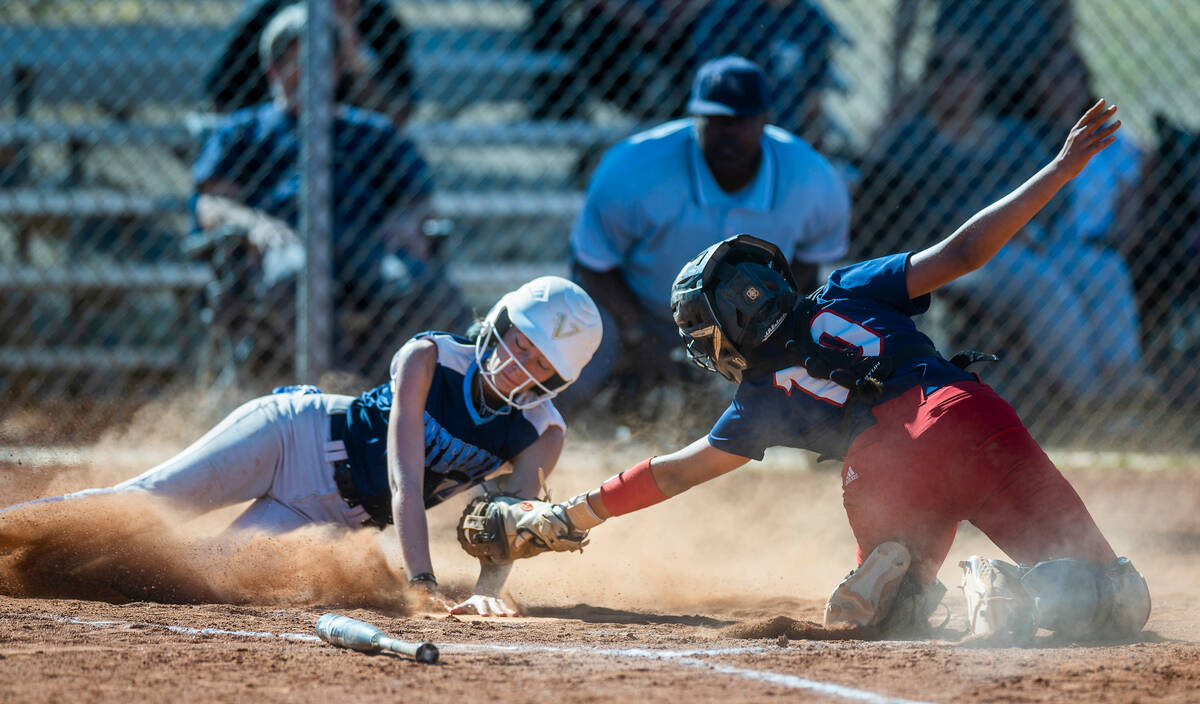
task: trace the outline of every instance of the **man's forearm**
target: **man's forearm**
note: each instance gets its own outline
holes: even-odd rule
[[[208,194],[203,194],[198,197],[196,204],[196,220],[201,229],[210,230],[225,225],[235,227],[245,231],[251,244],[257,249],[264,252],[271,248],[296,245],[300,244],[298,236],[286,222],[230,198]]]
[[[802,294],[806,293],[817,287],[819,267],[816,263],[803,262],[793,259],[790,263],[790,267],[798,287],[798,291]]]
[[[227,196],[204,193],[199,196],[196,202],[196,219],[202,229],[212,229],[222,225],[230,225],[240,227],[248,230],[265,221],[278,220]]]
[[[423,230],[424,223],[432,217],[432,209],[428,201],[423,200],[402,208],[391,210],[378,227],[379,239],[384,242],[390,251],[402,251],[423,260],[431,256],[430,243]]]

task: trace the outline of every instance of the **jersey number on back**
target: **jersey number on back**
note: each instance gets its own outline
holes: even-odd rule
[[[809,328],[812,338],[823,346],[868,356],[880,355],[882,348],[882,338],[880,334],[832,311],[822,311],[813,318]],[[774,372],[774,385],[790,395],[794,387],[815,398],[837,406],[843,405],[848,397],[848,389],[830,380],[813,378],[803,366],[798,365]]]

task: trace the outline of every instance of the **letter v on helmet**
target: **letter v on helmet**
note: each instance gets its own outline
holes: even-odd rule
[[[570,322],[565,313],[560,312],[556,314],[555,325],[552,335],[552,339],[559,339],[572,336],[580,332],[579,328],[574,322]]]

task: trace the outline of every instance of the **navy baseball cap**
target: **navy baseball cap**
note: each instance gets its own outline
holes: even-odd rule
[[[688,106],[689,114],[696,115],[746,116],[769,112],[771,99],[767,77],[761,68],[753,62],[740,56],[730,55],[708,61],[699,68],[695,77]]]

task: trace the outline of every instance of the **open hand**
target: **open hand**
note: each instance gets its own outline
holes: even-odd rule
[[[1104,99],[1099,99],[1074,125],[1056,159],[1057,164],[1070,179],[1076,177],[1092,157],[1116,140],[1114,135],[1121,125],[1120,121],[1105,125],[1113,116],[1118,108],[1114,105],[1108,105]]]
[[[495,597],[476,594],[449,609],[451,614],[490,616],[498,616],[502,617],[509,616],[520,616],[520,612],[501,597]]]

